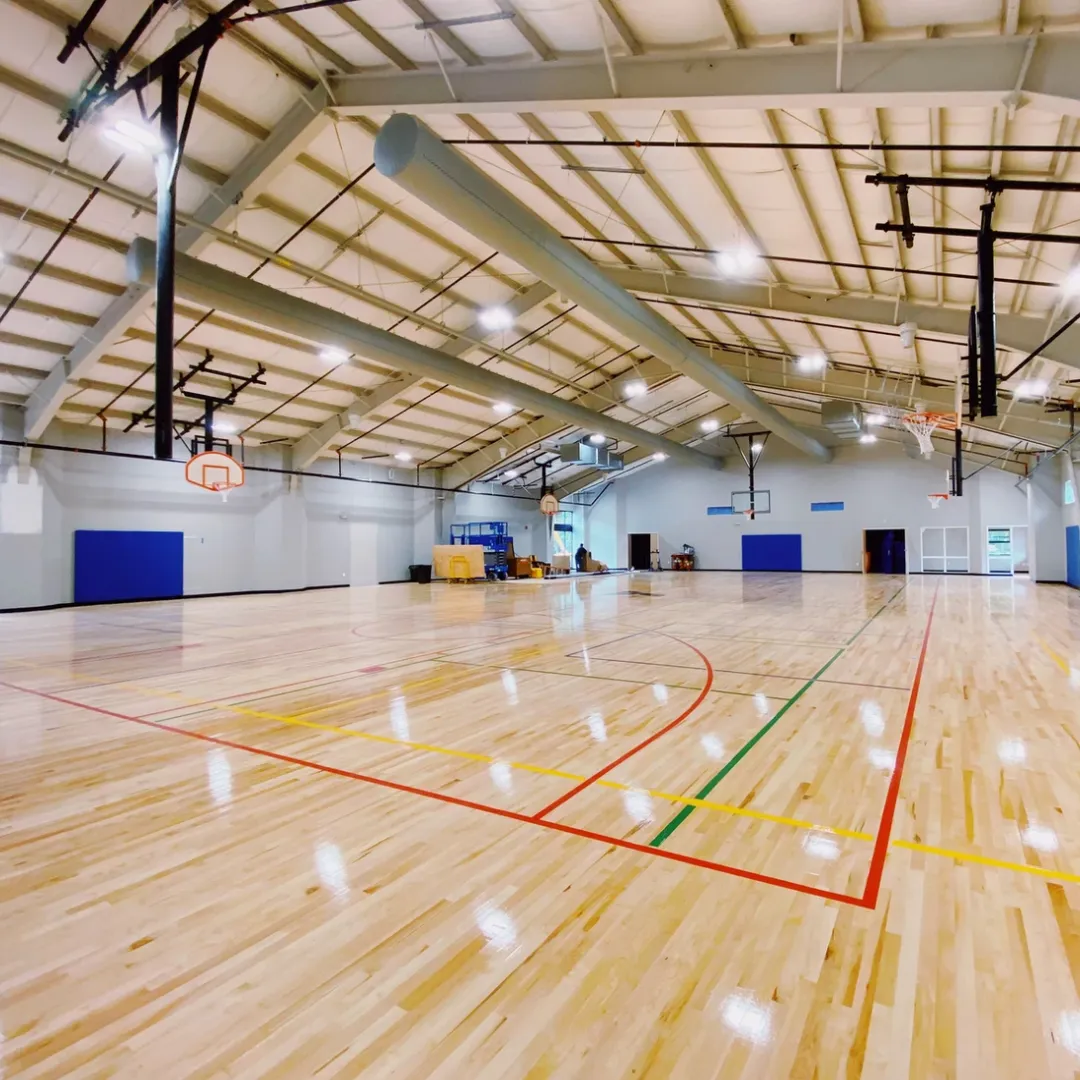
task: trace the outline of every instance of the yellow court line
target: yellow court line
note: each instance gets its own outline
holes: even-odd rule
[[[176,692],[157,690],[134,684],[113,683],[109,685],[156,697],[178,699],[186,703],[219,711],[236,713],[292,726],[420,751],[440,754],[492,765],[501,759],[489,755],[408,740],[247,709],[242,707],[201,701]],[[672,802],[807,830],[815,830],[862,841],[872,842],[875,838],[868,833],[816,824],[812,822],[656,790],[642,789],[615,781],[600,779],[596,785],[622,791],[640,790],[649,796]],[[1080,875],[1023,864],[972,853],[941,848],[904,840],[893,840],[890,846],[963,862],[969,862],[994,868],[1020,872],[1071,883],[1080,883]],[[583,775],[521,762],[506,762],[511,768],[579,783],[587,778]],[[90,677],[23,661],[7,661],[19,666],[46,671],[55,671],[72,679],[100,685]],[[1067,664],[1042,643],[1051,655],[1069,671]]]
[[[1042,647],[1050,657],[1065,674],[1071,675],[1072,669],[1068,661],[1051,648],[1047,642],[1040,637],[1036,638]]]
[[[1072,883],[1080,883],[1080,875],[1026,864],[1016,863],[987,856],[936,847],[903,840],[893,840],[892,846],[960,861],[970,862],[994,868],[1026,873],[1042,877],[1055,879]]]

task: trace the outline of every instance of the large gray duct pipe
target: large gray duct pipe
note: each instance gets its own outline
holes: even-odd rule
[[[433,377],[480,395],[526,407],[539,414],[557,416],[572,425],[657,451],[688,466],[722,468],[722,461],[640,428],[611,418],[540,389],[484,369],[317,304],[296,297],[180,253],[176,255],[175,291],[188,301],[219,310],[324,346],[335,346],[409,373]],[[129,282],[150,285],[155,281],[155,244],[140,237],[129,246],[127,270]]]
[[[447,218],[505,254],[637,344],[651,350],[663,362],[739,408],[796,448],[828,462],[832,452],[735,378],[718,367],[665,320],[610,279],[606,273],[527,208],[414,117],[400,112],[388,120],[376,137],[374,157],[378,170]]]

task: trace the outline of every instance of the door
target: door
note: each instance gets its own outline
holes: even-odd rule
[[[965,573],[969,571],[968,527],[949,526],[947,527],[925,527],[921,529],[921,572],[926,573]]]
[[[906,545],[905,530],[887,529],[883,530],[865,530],[864,551],[866,555],[866,569],[867,573],[900,574],[906,573]]]
[[[998,528],[992,527],[987,529],[987,569],[990,574],[1012,576],[1014,568],[1011,528]]]
[[[651,561],[651,534],[628,534],[628,552],[630,569],[637,570],[649,570]]]
[[[350,586],[362,586],[378,584],[378,525],[373,522],[353,522],[350,526]]]

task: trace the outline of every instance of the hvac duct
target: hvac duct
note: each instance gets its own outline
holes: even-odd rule
[[[858,404],[845,401],[830,400],[821,402],[821,425],[838,437],[844,439],[854,439],[861,434],[863,426],[862,412]]]
[[[721,369],[665,320],[610,279],[606,273],[537,216],[414,117],[402,112],[388,119],[375,141],[375,163],[380,173],[486,243],[505,254],[637,344],[652,351],[662,361],[740,409],[792,445],[823,460],[829,460],[832,452],[731,375]]]
[[[478,367],[392,333],[190,257],[177,254],[175,292],[191,302],[225,311],[240,317],[322,345],[342,348],[396,369],[434,378],[492,399],[509,401],[542,415],[558,416],[569,424],[641,446],[647,446],[693,467],[720,468],[719,460],[638,427],[614,419],[527,384]],[[127,255],[129,283],[153,284],[155,244],[140,237],[131,244]]]

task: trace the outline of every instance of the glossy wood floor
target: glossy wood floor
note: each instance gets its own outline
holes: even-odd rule
[[[41,1078],[616,1078],[934,1078],[1032,1080],[1080,1076],[1080,676],[1080,593],[1019,580],[667,573],[483,586],[399,586],[34,613],[0,618],[0,1076]]]

